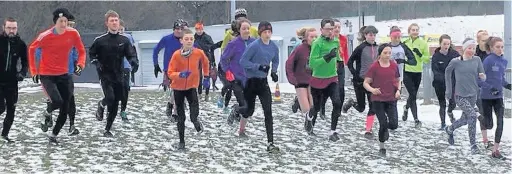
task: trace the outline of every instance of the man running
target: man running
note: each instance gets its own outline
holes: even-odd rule
[[[133,81],[134,78],[133,75],[135,72],[132,71],[132,67],[126,58],[126,56],[123,61],[124,85],[125,88],[123,97],[121,100],[121,110],[120,115],[123,121],[127,121],[130,119],[128,119],[126,111],[130,88],[130,81],[134,82]],[[125,33],[125,28],[124,21],[120,19],[120,33],[129,39],[135,52],[135,55],[137,55],[136,49],[135,47],[135,43],[131,34],[127,33]]]
[[[8,136],[9,132],[14,120],[15,114],[15,109],[18,98],[18,81],[23,81],[23,79],[26,75],[27,71],[27,45],[22,41],[17,32],[18,27],[17,22],[14,18],[9,17],[4,20],[3,31],[0,35],[0,107],[0,115],[6,111],[6,115],[4,119],[2,132],[1,135],[2,139],[8,142],[13,142]],[[21,63],[21,69],[17,69],[19,60]]]
[[[38,36],[32,43],[29,48],[29,58],[30,72],[35,83],[38,83],[40,78],[44,90],[50,99],[52,105],[43,112],[43,119],[41,125],[41,129],[46,132],[51,122],[51,112],[59,108],[59,113],[56,124],[53,129],[52,133],[48,134],[49,141],[53,143],[57,143],[56,137],[65,123],[67,117],[69,113],[69,106],[74,90],[74,86],[72,78],[69,74],[69,54],[73,47],[77,49],[78,53],[78,59],[74,66],[74,72],[80,74],[85,65],[85,49],[77,30],[68,26],[68,19],[74,19],[73,15],[65,8],[59,8],[53,12],[53,18],[54,26],[38,35]],[[35,54],[37,48],[41,48],[41,59],[37,68],[36,64]]]
[[[107,122],[104,134],[105,137],[113,137],[113,135],[110,131],[118,111],[119,103],[125,93],[124,81],[123,64],[124,59],[126,58],[135,72],[138,70],[138,61],[134,50],[129,39],[125,36],[119,33],[120,26],[119,25],[119,17],[118,13],[110,9],[105,15],[105,22],[108,28],[108,32],[97,37],[95,39],[89,50],[91,61],[92,64],[96,66],[105,98],[98,102],[98,107],[96,113],[96,117],[99,121],[103,121],[103,115],[105,106],[108,106],[108,113]]]
[[[195,24],[195,29],[196,33],[194,34],[195,44],[198,45],[199,49],[203,50],[203,51],[207,57],[210,63],[209,67],[210,71],[212,69],[211,67],[215,65],[215,61],[213,56],[214,52],[210,49],[214,44],[213,40],[212,40],[211,36],[204,32],[204,27],[202,23],[203,22],[199,22]],[[209,92],[210,86],[205,86],[203,87],[201,83],[202,81],[202,76],[201,74],[199,81],[198,94],[201,95],[204,87],[205,91],[205,100],[208,101],[209,99]],[[200,67],[199,72],[202,73],[201,66]]]

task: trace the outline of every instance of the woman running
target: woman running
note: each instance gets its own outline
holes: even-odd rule
[[[233,91],[238,102],[238,107],[237,105],[233,105],[231,112],[229,115],[228,120],[229,125],[233,124],[235,119],[240,120],[240,113],[244,113],[247,104],[245,102],[243,91],[247,78],[245,75],[243,67],[239,63],[243,53],[249,44],[256,40],[255,38],[251,38],[250,35],[251,22],[246,19],[240,19],[236,27],[241,34],[229,42],[221,56],[220,63],[226,72],[226,79],[230,85],[230,89]],[[242,131],[245,127],[245,123],[240,122],[240,134],[246,135]]]
[[[396,62],[390,60],[392,49],[389,44],[382,44],[378,49],[378,53],[379,55],[378,60],[373,63],[365,74],[365,78],[363,85],[366,90],[372,93],[371,101],[380,124],[379,131],[379,153],[382,155],[386,155],[386,150],[383,143],[389,139],[389,129],[395,130],[398,126],[397,101],[400,97],[400,92],[401,86],[400,79],[400,75],[398,71],[398,66]]]
[[[481,88],[480,95],[482,99],[483,121],[484,128],[481,128],[484,141],[484,144],[487,144],[487,129],[492,129],[493,125],[492,111],[494,110],[496,116],[497,126],[495,134],[495,143],[492,152],[492,157],[502,159],[506,158],[499,152],[499,146],[503,130],[504,103],[503,100],[503,87],[511,90],[511,84],[505,80],[505,72],[508,62],[503,56],[503,50],[504,44],[502,39],[498,37],[490,37],[487,43],[487,50],[492,51],[483,62],[483,65],[487,79],[480,83]]]
[[[445,76],[445,71],[448,64],[452,59],[460,56],[460,54],[453,48],[450,35],[442,34],[439,40],[440,47],[435,50],[432,59],[431,65],[432,71],[434,75],[434,79],[431,85],[434,87],[437,98],[439,102],[439,114],[441,121],[441,130],[443,130],[446,126],[445,118],[447,105],[446,100],[445,93],[446,89]],[[452,97],[452,99],[448,100],[448,115],[452,124],[455,121],[452,110],[453,111],[455,107],[455,102]]]
[[[446,69],[445,75],[446,87],[446,97],[450,99],[454,98],[456,103],[463,111],[462,116],[451,125],[446,127],[445,131],[448,135],[448,141],[452,146],[454,143],[454,130],[464,125],[468,125],[468,130],[471,148],[471,152],[474,154],[479,153],[479,150],[475,140],[477,113],[474,108],[475,106],[479,88],[478,85],[478,81],[485,80],[484,68],[480,59],[478,56],[474,56],[476,45],[476,41],[469,38],[463,42],[463,56],[460,58],[456,58],[451,60]],[[452,84],[455,83],[455,87],[452,91]],[[455,76],[455,81],[452,80],[453,73]]]
[[[227,80],[225,68],[223,67],[221,63],[219,63],[218,70],[219,78],[222,82],[223,86],[221,90],[221,94],[218,99],[217,104],[219,108],[223,108],[223,112],[225,113],[229,112],[229,102],[231,99],[232,95],[231,82]],[[239,27],[237,27],[238,23],[237,20],[233,21],[232,20],[230,33],[233,34],[234,37],[238,37],[240,34]],[[225,50],[222,50],[222,54],[224,54]],[[231,40],[231,39],[227,41],[228,42],[232,41]]]
[[[300,109],[304,117],[309,117],[309,111],[313,104],[311,93],[309,86],[309,81],[311,77],[311,70],[308,65],[312,42],[317,38],[316,29],[311,27],[303,27],[297,31],[297,36],[303,39],[302,44],[296,47],[287,60],[285,66],[286,68],[287,78],[290,83],[295,86],[298,102],[300,106]]]

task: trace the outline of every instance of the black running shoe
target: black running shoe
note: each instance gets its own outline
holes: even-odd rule
[[[382,156],[386,156],[386,149],[380,149],[379,151],[379,155]]]
[[[365,132],[364,137],[364,138],[369,139],[373,139],[373,133],[371,132]]]
[[[170,118],[172,116],[173,106],[170,102],[168,102],[166,108],[166,112],[165,110],[166,115]]]
[[[105,131],[103,135],[104,135],[104,137],[110,138],[114,136],[110,131]]]
[[[272,143],[270,143],[267,147],[267,152],[272,153],[276,153],[280,151],[280,149]]]
[[[403,121],[407,121],[408,117],[408,109],[406,105],[404,105],[403,108],[403,114],[402,119]]]
[[[293,113],[297,113],[297,112],[300,107],[300,105],[297,97],[295,97],[294,100],[294,102],[292,106],[292,111]]]
[[[184,142],[180,142],[178,145],[178,150],[185,150],[185,143]]]
[[[2,138],[5,142],[10,143],[14,143],[13,139],[12,141],[8,136],[2,136]]]
[[[339,140],[340,139],[337,132],[335,132],[329,136],[329,140],[335,142]]]
[[[342,108],[342,112],[345,113],[347,113],[349,109],[355,105],[355,101],[351,98],[350,98],[343,104]]]
[[[420,128],[422,126],[422,122],[418,120],[415,120],[415,128]]]
[[[68,135],[72,136],[77,135],[79,134],[79,130],[75,128],[74,124],[72,127],[71,125],[69,131]]]

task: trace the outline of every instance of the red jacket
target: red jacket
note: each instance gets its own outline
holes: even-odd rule
[[[338,38],[340,43],[340,54],[342,57],[344,64],[346,65],[348,62],[349,57],[348,52],[348,38],[345,36],[340,34]]]

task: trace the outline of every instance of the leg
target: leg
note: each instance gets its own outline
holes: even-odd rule
[[[0,94],[0,105],[1,109],[6,108],[7,112],[3,123],[3,128],[1,136],[8,140],[9,142],[8,136],[9,132],[14,120],[15,114],[15,109],[17,101],[18,89],[17,83],[12,83],[14,84],[9,84],[2,88]],[[4,104],[4,100],[5,98],[5,102]]]
[[[341,102],[339,92],[339,88],[337,83],[331,83],[328,87],[326,91],[328,96],[330,97],[333,105],[333,110],[331,116],[331,131],[335,131],[338,123],[338,120],[341,114],[341,107],[342,103]]]
[[[51,103],[47,109],[47,113],[51,113],[55,110],[61,107],[63,103],[63,99],[61,96],[56,84],[55,79],[57,77],[51,76],[41,76],[40,79],[42,86],[43,90],[47,95]]]
[[[253,115],[255,107],[255,105],[256,93],[254,92],[257,88],[257,86],[254,86],[253,79],[248,79],[246,86],[243,91],[244,96],[247,105],[245,110],[241,112],[242,117],[240,121],[239,134],[244,135],[245,133],[245,127],[247,123],[247,118]]]
[[[388,119],[388,129],[395,130],[398,128],[398,118],[397,105],[397,101],[391,101],[386,103],[385,111]]]
[[[74,126],[75,121],[76,109],[75,97],[76,96],[72,95],[70,101],[69,112],[68,117],[69,115],[69,121],[70,127]]]
[[[483,112],[483,118],[484,119],[480,120],[480,127],[482,134],[483,141],[487,146],[488,140],[487,131],[488,129],[492,129],[493,125],[493,123],[492,112],[495,101],[496,100],[490,99],[482,99],[481,101],[481,105]]]
[[[6,109],[6,105],[5,100],[7,96],[8,93],[7,86],[3,85],[0,85],[0,115],[4,113]]]
[[[356,97],[357,103],[354,107],[357,111],[361,113],[362,112],[365,110],[366,101],[365,96],[367,92],[364,88],[362,84],[361,85],[354,83],[354,90]]]
[[[404,109],[402,119],[403,121],[407,121],[408,115],[408,109],[410,108],[411,104],[411,95],[414,95],[414,85],[411,73],[405,72],[403,74],[403,83],[406,89],[409,96],[408,96],[406,104],[404,107]]]
[[[69,104],[72,96],[74,92],[74,85],[72,80],[72,76],[65,74],[67,75],[57,76],[56,79],[57,83],[56,83],[60,96],[62,96],[62,103],[60,108],[59,109],[59,113],[56,124],[53,129],[53,135],[56,136],[58,135],[61,129],[64,125],[66,121],[68,115],[69,109]]]
[[[238,107],[236,107],[236,111],[237,113],[241,113],[246,112],[247,108],[246,99],[245,101],[244,94],[242,84],[243,83],[239,81],[235,81],[233,85],[232,84],[232,89],[238,103]]]
[[[175,104],[177,108],[177,112],[178,116],[177,120],[177,124],[179,135],[179,139],[180,143],[184,143],[185,142],[184,140],[185,122],[186,117],[185,114],[184,102],[186,94],[186,91],[180,91],[174,90]]]
[[[439,115],[441,120],[441,124],[443,128],[446,124],[445,121],[446,109],[446,105],[445,92],[446,88],[444,84],[439,84],[434,82],[433,85],[437,98],[438,99],[440,108],[439,109]]]
[[[106,132],[110,132],[112,125],[116,118],[119,107],[119,102],[122,98],[124,92],[123,87],[124,89],[124,85],[119,83],[111,83],[109,87],[112,91],[109,91],[110,94],[108,95],[107,100],[107,107],[108,111],[107,114],[108,114],[106,127],[105,130]]]
[[[496,115],[497,122],[497,126],[495,134],[495,151],[499,149],[499,144],[501,141],[501,139],[503,131],[503,125],[504,107],[503,98],[499,98],[501,99],[496,99],[496,101],[494,107],[494,111]]]
[[[464,113],[465,117],[461,117],[461,119],[457,120],[449,127],[450,131],[452,131],[464,125],[468,124],[468,132],[471,146],[475,145],[476,121],[476,112],[474,108],[476,101],[476,97],[458,97],[457,95],[456,100],[457,104],[463,111],[463,115]]]
[[[296,88],[297,99],[300,106],[301,111],[304,113],[309,112],[310,107],[309,96],[308,88]]]
[[[323,89],[321,89],[311,88],[311,90],[313,101],[313,107],[314,108],[310,109],[309,116],[308,120],[312,121],[312,126],[314,126],[316,122],[317,115],[321,108],[321,104],[323,100]]]
[[[320,116],[322,117],[325,116],[325,107],[327,100],[329,97],[328,95],[322,95],[322,99],[321,104],[320,114],[324,116]]]
[[[199,85],[196,91],[198,91],[198,94],[201,95],[202,93],[203,87],[202,83],[203,79],[203,75],[202,68],[200,65],[199,70],[200,76],[199,81]]]
[[[412,77],[413,83],[413,89],[414,91],[409,94],[409,97],[411,101],[409,106],[410,106],[412,114],[413,114],[413,118],[417,121],[419,121],[417,111],[417,105],[416,103],[418,90],[421,82],[422,77],[422,73],[413,73],[413,79]],[[413,94],[415,95],[411,95],[411,93]]]
[[[267,84],[266,80],[266,78],[264,82],[259,82],[263,84],[259,85],[258,97],[261,103],[264,113],[264,117],[265,125],[267,136],[267,140],[269,144],[273,144],[273,126],[272,105],[272,97],[270,89]]]
[[[373,102],[374,111],[376,112],[376,115],[379,121],[379,132],[378,134],[379,138],[379,142],[383,143],[388,140],[389,136],[388,129],[388,117],[386,116],[386,112],[385,103],[383,102]]]
[[[375,112],[373,108],[373,102],[371,102],[371,96],[372,94],[368,92],[365,93],[365,94],[367,98],[368,104],[369,106],[367,115],[366,120],[366,131],[365,135],[369,136],[372,135],[372,128],[374,123],[375,117]]]
[[[343,105],[345,97],[345,88],[344,90],[345,82],[345,71],[344,64],[342,63],[340,63],[338,67],[337,73],[338,75],[338,79],[339,97],[340,101],[342,105]]]
[[[199,113],[199,102],[197,90],[194,88],[188,90],[187,89],[186,96],[185,96],[189,104],[190,117],[191,121],[194,125],[195,128],[197,132],[199,132],[203,131],[203,129],[202,125],[199,121],[198,119]]]
[[[121,112],[125,112],[127,105],[128,97],[130,89],[130,73],[129,69],[125,69],[124,79],[124,89],[123,98],[121,100]]]

